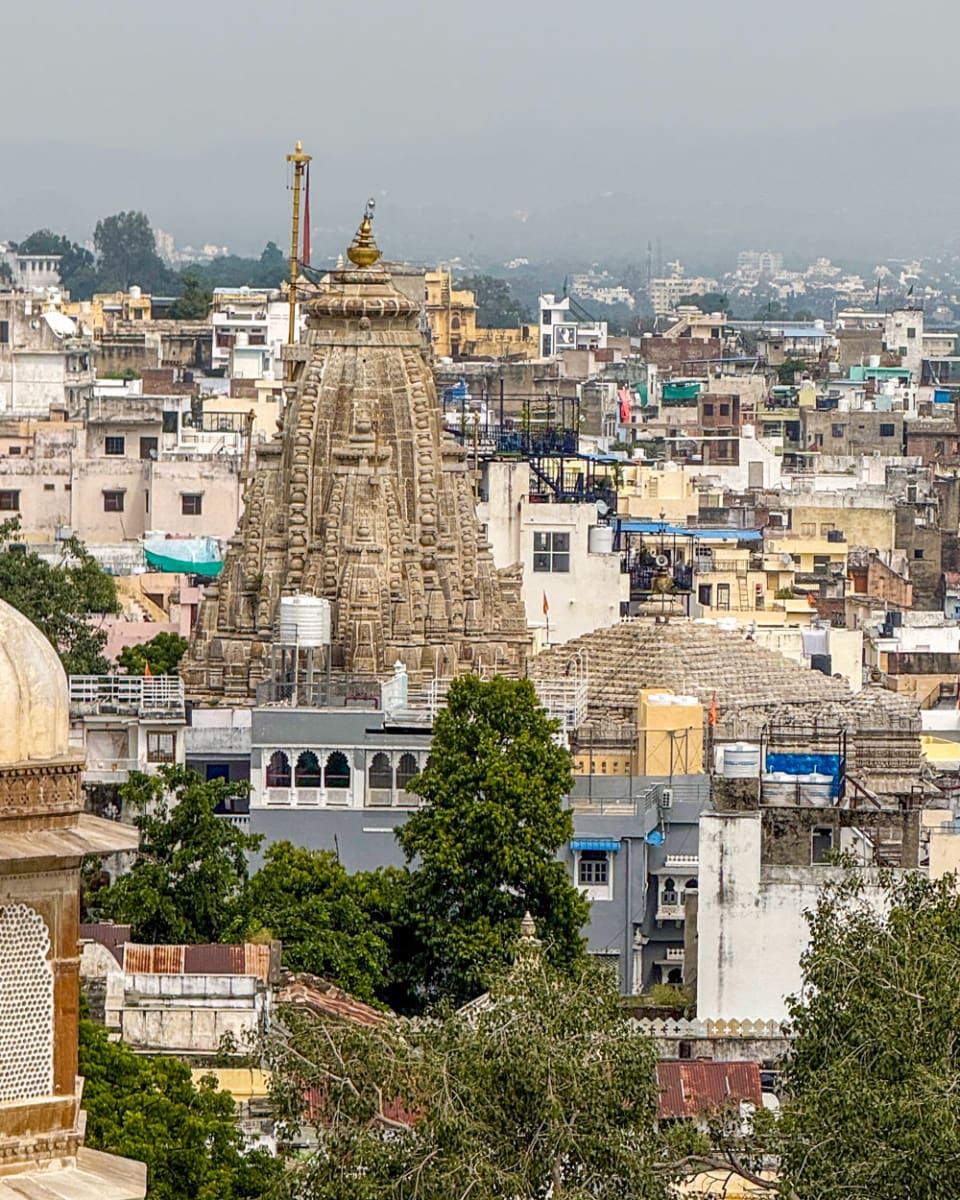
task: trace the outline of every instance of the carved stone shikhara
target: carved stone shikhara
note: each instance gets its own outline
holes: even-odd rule
[[[269,650],[276,638],[281,597],[301,593],[327,598],[332,604],[332,671],[386,676],[400,660],[413,681],[454,675],[483,666],[514,676],[522,671],[529,642],[520,589],[520,566],[498,571],[476,518],[472,485],[463,452],[444,428],[432,374],[417,326],[419,306],[393,286],[389,273],[380,266],[368,214],[348,254],[355,266],[334,272],[307,305],[306,356],[277,436],[258,451],[238,534],[230,541],[222,575],[206,594],[192,646],[182,668],[188,694],[198,702],[252,703],[269,669]]]

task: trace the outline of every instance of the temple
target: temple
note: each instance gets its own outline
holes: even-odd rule
[[[92,1195],[102,1200],[142,1200],[146,1189],[145,1166],[83,1147],[82,1080],[78,1078],[79,957],[79,892],[81,857],[138,848],[137,830],[82,813],[81,759],[69,746],[67,681],[57,655],[40,631],[16,610],[0,600],[0,696],[6,716],[0,727],[0,1199],[81,1200]]]
[[[205,597],[191,651],[181,670],[190,696],[201,703],[251,704],[271,672],[271,647],[277,642],[282,598],[302,594],[330,602],[329,671],[381,677],[401,662],[414,683],[485,667],[511,675],[523,671],[529,638],[520,593],[520,567],[498,571],[476,517],[473,485],[462,450],[444,429],[433,378],[418,325],[419,305],[394,287],[372,233],[372,202],[348,251],[350,266],[331,273],[308,304],[306,344],[289,348],[298,370],[279,433],[258,451],[239,531],[230,542],[222,574]]]

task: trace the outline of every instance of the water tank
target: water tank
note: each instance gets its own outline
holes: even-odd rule
[[[331,640],[331,611],[329,601],[323,598],[306,595],[295,595],[281,598],[280,605],[279,639],[281,643],[298,645],[305,648],[317,647],[329,645]]]
[[[765,804],[776,806],[787,806],[795,804],[797,776],[782,772],[771,772],[762,776],[761,782],[762,788],[762,797]]]
[[[142,296],[142,291],[140,286],[136,285],[130,285],[129,290],[129,295],[131,299],[140,299]]]
[[[588,536],[588,552],[592,554],[610,554],[613,550],[613,528],[608,525],[598,525],[589,527]]]
[[[757,778],[760,773],[761,754],[759,745],[745,742],[735,742],[723,746],[723,761],[721,773],[724,778]]]
[[[799,784],[799,793],[801,803],[817,807],[829,807],[832,803],[832,795],[833,779],[831,775],[816,772],[796,777]]]

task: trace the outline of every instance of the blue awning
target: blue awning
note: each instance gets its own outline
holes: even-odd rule
[[[570,844],[572,850],[577,851],[589,850],[594,851],[618,851],[621,844],[620,839],[598,839],[582,838],[580,839],[573,839]]]
[[[624,533],[634,533],[686,537],[698,540],[724,540],[755,541],[763,539],[760,530],[703,528],[680,526],[647,520],[616,519],[617,528]]]

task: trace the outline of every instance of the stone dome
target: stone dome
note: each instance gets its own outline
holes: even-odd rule
[[[67,679],[58,655],[38,628],[14,607],[0,600],[0,707],[5,715],[0,722],[0,767],[64,757],[69,753],[69,724]]]

